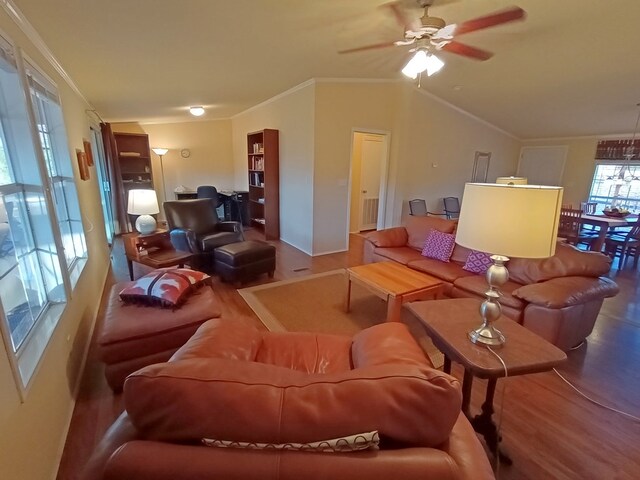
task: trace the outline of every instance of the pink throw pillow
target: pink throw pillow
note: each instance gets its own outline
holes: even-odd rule
[[[422,251],[422,255],[426,257],[436,259],[445,262],[449,262],[451,256],[455,245],[455,235],[444,233],[437,230],[431,230],[424,244]]]
[[[487,270],[493,263],[490,257],[492,255],[487,253],[479,251],[472,250],[467,259],[463,268],[465,270],[474,273],[480,274],[484,274]]]

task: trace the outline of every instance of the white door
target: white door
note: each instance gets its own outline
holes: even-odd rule
[[[384,137],[381,135],[367,134],[363,136],[362,146],[362,150],[360,180],[360,211],[359,228],[360,231],[376,229],[378,222],[378,216],[380,204],[380,189],[382,168],[385,153],[384,142]]]
[[[564,168],[569,146],[543,146],[541,147],[523,147],[521,151],[520,159],[517,172],[517,176],[527,178],[528,184],[541,185],[561,186]]]

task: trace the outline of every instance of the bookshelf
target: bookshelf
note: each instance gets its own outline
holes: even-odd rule
[[[114,132],[117,149],[117,158],[120,169],[120,179],[125,195],[124,201],[126,207],[128,200],[128,192],[132,189],[154,189],[148,135],[144,134],[138,134]]]
[[[247,134],[248,181],[249,187],[249,202],[248,209],[251,226],[263,232],[266,239],[279,239],[280,234],[279,215],[279,131],[272,128]]]

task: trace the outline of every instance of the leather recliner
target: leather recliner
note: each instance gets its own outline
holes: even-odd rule
[[[191,252],[194,256],[190,264],[192,268],[208,271],[213,270],[214,262],[214,250],[218,247],[232,243],[243,241],[244,237],[241,223],[234,221],[220,221],[213,202],[209,199],[198,199],[175,201],[168,201],[164,203],[164,210],[170,232],[171,242],[176,250]]]
[[[461,399],[460,384],[455,378],[434,369],[403,323],[385,323],[363,330],[353,337],[323,334],[261,331],[238,320],[221,318],[206,322],[169,362],[148,366],[128,376],[124,388],[125,411],[107,432],[83,471],[83,480],[175,480],[203,478],[298,480],[351,480],[357,478],[412,480],[484,480],[495,479],[484,450],[467,419],[460,413]],[[241,448],[235,442],[279,444],[318,441],[378,430],[380,448],[337,453],[290,450]],[[234,442],[230,449],[202,445],[203,438]]]

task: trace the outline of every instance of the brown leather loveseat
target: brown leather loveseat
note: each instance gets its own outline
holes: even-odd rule
[[[569,245],[558,244],[554,256],[544,259],[512,258],[507,265],[511,279],[501,288],[503,313],[562,349],[567,350],[579,344],[591,333],[604,299],[618,294],[618,287],[614,282],[604,276],[610,271],[611,259],[605,255],[595,252],[586,252]],[[381,261],[394,261],[441,279],[445,284],[444,295],[454,298],[483,298],[487,288],[486,277],[462,269],[471,250],[456,244],[449,263],[422,256],[421,251],[429,232],[433,229],[448,233],[455,233],[458,220],[448,220],[431,216],[409,216],[404,226],[373,232],[367,235],[364,247],[364,259],[366,263]]]
[[[361,478],[411,480],[494,479],[487,457],[469,422],[460,414],[461,396],[458,380],[433,368],[403,323],[386,323],[364,330],[353,337],[305,333],[275,333],[260,331],[237,320],[217,319],[204,323],[193,337],[166,363],[148,366],[128,376],[124,388],[125,411],[108,431],[84,471],[84,480],[169,480],[217,478],[223,479],[336,480]],[[207,447],[202,444],[202,438],[239,442],[281,444],[329,439],[377,430],[380,437],[380,448],[344,453],[290,450]]]

